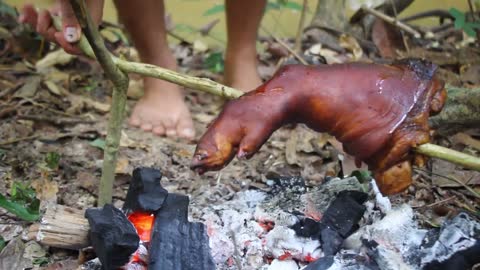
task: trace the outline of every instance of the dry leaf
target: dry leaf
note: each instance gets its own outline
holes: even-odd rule
[[[131,79],[129,82],[128,90],[127,93],[127,97],[134,99],[139,99],[143,96],[144,92],[143,87],[143,80],[135,80]]]
[[[57,85],[57,84],[52,81],[49,80],[44,82],[45,84],[45,85],[50,92],[58,96],[61,96],[63,92]]]
[[[363,54],[363,51],[357,40],[353,37],[349,35],[343,34],[342,34],[339,39],[339,44],[344,48],[350,51],[353,55],[353,60],[356,61],[362,58]]]
[[[289,165],[300,165],[297,154],[297,147],[298,136],[296,128],[295,130],[292,130],[291,134],[287,141],[286,140],[285,154],[286,160]]]
[[[58,184],[54,181],[49,180],[48,177],[45,176],[40,179],[35,180],[31,183],[31,187],[35,189],[37,198],[42,201],[47,201],[55,199],[59,189],[58,188]]]
[[[131,172],[129,160],[128,159],[124,157],[119,157],[121,158],[118,158],[115,170],[115,174],[128,174]]]
[[[78,171],[76,175],[76,179],[75,184],[89,191],[90,192],[94,192],[98,187],[99,181],[100,180],[91,173],[86,171]]]
[[[23,86],[14,94],[14,97],[26,98],[30,98],[34,97],[40,85],[41,81],[42,80],[40,76],[32,76],[27,78],[27,80]]]
[[[456,144],[460,143],[461,144],[472,147],[473,148],[480,151],[480,140],[478,140],[473,138],[469,135],[465,133],[457,133],[452,137],[452,141]]]
[[[68,63],[73,60],[76,56],[67,53],[62,49],[60,49],[49,53],[35,64],[36,69],[40,72],[44,71],[48,68],[58,64],[63,65],[67,64]]]
[[[437,159],[432,159],[432,172],[436,174],[432,176],[432,181],[434,185],[441,187],[459,187],[463,186],[455,181],[447,179],[449,178],[453,178],[465,184],[472,185],[480,185],[480,172],[469,170],[465,170],[459,167],[452,163],[445,161]]]

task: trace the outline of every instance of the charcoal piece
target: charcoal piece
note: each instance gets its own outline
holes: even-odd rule
[[[274,195],[284,191],[288,190],[294,193],[298,193],[302,194],[306,191],[306,187],[304,179],[300,176],[281,176],[274,178],[270,179],[272,182],[270,191],[268,193],[272,195]]]
[[[442,261],[433,261],[425,266],[423,269],[426,270],[465,270],[472,269],[474,265],[475,265],[480,263],[480,240],[477,240],[474,245],[464,250],[459,251],[446,260]]]
[[[106,204],[103,208],[91,208],[86,210],[85,216],[88,220],[90,226],[89,235],[89,239],[102,265],[103,269],[116,269],[122,266],[128,262],[131,255],[137,250],[140,240],[132,223],[127,218],[122,211],[116,208],[110,204]]]
[[[303,218],[293,225],[290,228],[294,230],[297,236],[315,239],[319,239],[320,235],[320,223],[312,219],[308,218]]]
[[[161,172],[159,170],[152,168],[141,167],[134,170],[123,208],[125,212],[134,211],[141,211],[154,212],[161,208],[168,193],[161,185],[160,181],[162,176]]]
[[[210,251],[208,235],[204,224],[188,222],[188,205],[189,201],[188,197],[183,195],[169,193],[164,204],[157,214],[155,219],[151,242],[151,247],[149,251],[149,270],[175,270],[179,269],[186,270],[194,269],[199,270],[215,269],[215,265]]]
[[[427,247],[426,245],[422,246],[421,262],[426,270],[435,269],[471,269],[474,264],[480,263],[480,223],[465,213],[461,213],[452,219],[445,222],[438,233],[438,237],[432,246]]]
[[[331,203],[325,212],[321,221],[321,223],[335,230],[344,238],[348,237],[352,233],[358,228],[358,223],[362,217],[366,208],[362,204],[367,200],[368,196],[366,193],[358,191],[349,190],[347,191],[341,191]]]
[[[321,229],[320,236],[321,247],[325,256],[334,255],[339,251],[344,240],[344,238],[338,234],[335,230],[327,226]]]
[[[309,264],[304,270],[326,270],[330,268],[334,263],[334,256],[324,256]]]

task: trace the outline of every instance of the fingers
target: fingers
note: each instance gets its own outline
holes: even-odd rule
[[[256,127],[247,129],[245,136],[243,137],[239,146],[237,154],[237,158],[242,159],[248,159],[252,157],[260,148],[270,136],[273,130],[266,124],[263,126],[258,124]]]
[[[79,41],[81,36],[81,29],[74,12],[68,0],[59,0],[59,9],[62,20],[63,34],[64,39],[69,43],[75,43]]]

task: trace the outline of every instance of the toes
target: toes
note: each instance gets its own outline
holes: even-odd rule
[[[131,116],[129,120],[129,123],[131,126],[138,127],[141,125],[140,119],[136,117],[132,116]]]
[[[165,135],[166,132],[164,127],[162,125],[158,125],[154,127],[152,131],[154,134],[160,136]]]
[[[186,139],[193,140],[195,136],[195,132],[192,119],[191,119],[190,115],[185,116],[180,118],[176,129],[178,136]]]
[[[145,131],[151,131],[153,127],[153,125],[149,123],[145,123],[141,124],[140,128]]]

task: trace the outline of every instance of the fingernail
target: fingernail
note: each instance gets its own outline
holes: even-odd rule
[[[64,36],[67,42],[73,43],[74,42],[78,41],[79,37],[79,34],[76,28],[74,27],[66,27],[65,31]]]

